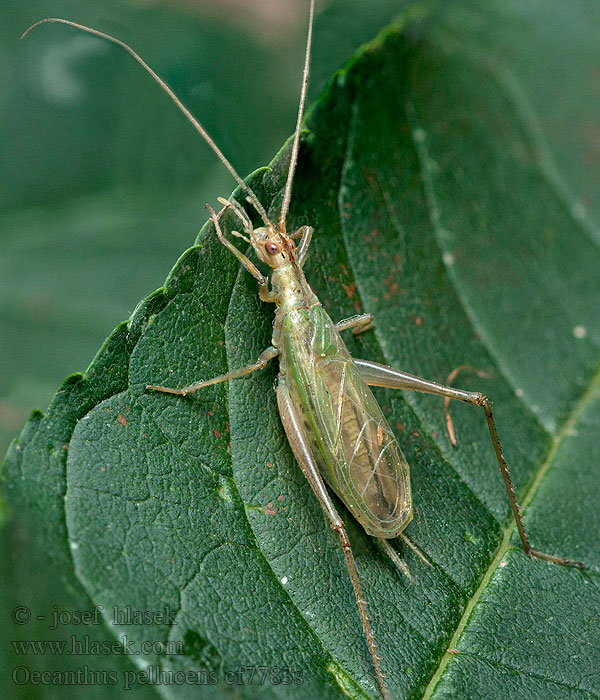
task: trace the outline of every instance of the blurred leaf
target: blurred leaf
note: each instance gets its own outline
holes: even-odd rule
[[[487,14],[453,5],[418,22],[412,13],[358,55],[334,80],[310,113],[295,184],[290,225],[309,222],[317,229],[306,274],[335,320],[364,309],[376,314],[376,332],[347,340],[354,354],[380,360],[441,382],[464,362],[488,370],[491,380],[461,374],[461,384],[491,395],[516,485],[528,505],[531,538],[538,548],[587,561],[588,572],[530,563],[514,545],[508,506],[481,414],[470,406],[452,406],[460,449],[449,447],[441,402],[428,396],[377,392],[412,466],[416,516],[406,532],[435,564],[430,570],[409,551],[402,551],[416,579],[411,587],[382,557],[343,507],[388,681],[394,697],[586,698],[599,694],[595,657],[599,638],[597,443],[600,314],[596,305],[600,253],[591,216],[574,197],[579,185],[569,169],[553,166],[553,148],[509,65],[482,40]],[[118,326],[86,373],[66,380],[44,417],[36,413],[10,452],[3,476],[6,499],[37,536],[54,567],[90,604],[102,604],[110,623],[112,607],[175,612],[174,624],[112,625],[112,632],[141,641],[178,642],[182,653],[147,655],[143,662],[162,669],[217,673],[219,685],[201,687],[206,698],[226,696],[225,672],[249,666],[286,667],[302,675],[302,684],[235,685],[240,697],[356,697],[376,697],[373,674],[339,546],[292,457],[281,428],[272,389],[276,368],[181,399],[144,393],[145,383],[181,385],[251,362],[270,341],[272,311],[257,301],[255,285],[205,226],[196,245],[179,260],[164,288],[141,303],[129,323]],[[252,177],[258,194],[277,211],[288,153],[286,148],[268,170]],[[544,23],[540,8],[537,24],[549,28],[544,59],[551,64],[564,22]],[[160,692],[169,697],[198,697],[199,686],[163,684]],[[508,41],[519,14],[506,12],[496,31]]]

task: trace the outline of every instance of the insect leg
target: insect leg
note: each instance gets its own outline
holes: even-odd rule
[[[364,360],[354,360],[357,367],[363,378],[369,385],[427,393],[463,401],[483,408],[494,451],[501,471],[510,503],[524,551],[532,561],[537,557],[558,564],[583,568],[584,563],[543,553],[536,550],[531,546],[522,520],[521,509],[517,501],[507,463],[504,457],[490,403],[486,396],[478,392],[470,392],[442,385],[432,381],[423,379],[415,376],[378,363]]]
[[[363,596],[353,555],[344,524],[337,511],[327,491],[307,439],[303,425],[291,398],[285,382],[280,379],[277,391],[278,405],[281,418],[288,440],[301,469],[311,486],[330,523],[331,527],[339,536],[345,556],[347,569],[351,580],[367,644],[371,657],[376,676],[379,689],[383,700],[390,700],[390,696],[386,686],[380,664],[380,658],[376,652],[376,647],[367,611],[366,602]]]
[[[250,234],[252,233],[253,229],[252,223],[248,216],[237,201],[231,201],[221,197],[217,197],[218,201],[223,204],[226,209],[229,208],[233,209],[237,216],[240,220],[245,233]]]
[[[273,359],[279,354],[277,348],[270,346],[259,356],[258,360],[254,363],[213,378],[199,382],[177,389],[154,385],[146,385],[146,389],[160,392],[185,396],[202,388],[219,383],[248,375],[257,370],[261,370]]]
[[[359,334],[374,327],[374,316],[369,313],[364,313],[339,321],[336,325],[336,329],[340,332],[345,330],[352,329],[354,334]]]
[[[451,386],[458,374],[464,371],[469,371],[473,372],[480,378],[490,379],[491,375],[484,371],[469,365],[460,365],[453,370],[446,379],[446,385]],[[455,435],[454,427],[449,408],[450,406],[450,399],[447,395],[444,399],[444,406],[447,428],[451,442],[454,447],[457,447],[457,443]]]
[[[237,257],[240,262],[251,275],[258,281],[260,290],[261,300],[265,294],[269,296],[268,289],[268,278],[264,276],[252,262],[228,240],[224,236],[220,227],[219,221],[219,217],[210,205],[205,205],[210,212],[212,221],[218,238],[221,243]]]
[[[235,255],[248,272],[258,281],[259,287],[259,296],[262,301],[270,303],[275,302],[275,297],[268,287],[268,278],[263,275],[247,256],[242,253],[223,235],[219,222],[220,217],[225,209],[232,208],[243,222],[248,221],[251,230],[251,222],[241,214],[241,207],[225,200],[218,200],[226,203],[225,208],[217,215],[210,205],[205,205],[211,214],[211,219],[220,242]],[[239,234],[241,238],[245,238]]]

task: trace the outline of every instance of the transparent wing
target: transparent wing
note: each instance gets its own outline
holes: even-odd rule
[[[325,480],[344,502],[368,533],[380,537],[394,537],[402,531],[412,516],[412,507],[408,465],[396,439],[371,392],[358,371],[344,343],[329,317],[320,306],[309,309],[301,309],[290,312],[284,322],[281,339],[282,368],[285,373],[292,399],[303,417],[315,456]]]

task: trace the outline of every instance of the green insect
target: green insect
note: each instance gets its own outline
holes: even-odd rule
[[[390,699],[346,529],[326,488],[331,488],[399,569],[410,577],[407,567],[388,540],[399,537],[427,561],[403,533],[413,515],[409,467],[396,438],[369,388],[374,386],[428,393],[482,407],[523,547],[532,560],[537,557],[562,565],[584,566],[578,562],[542,553],[531,547],[523,524],[488,398],[481,393],[465,391],[426,380],[379,363],[352,357],[339,333],[348,329],[360,332],[373,325],[372,314],[361,314],[334,324],[309,285],[303,271],[313,230],[309,225],[288,234],[286,224],[297,157],[308,80],[315,0],[311,0],[308,33],[299,108],[286,185],[277,224],[272,222],[254,192],[245,183],[208,134],[167,85],[127,44],[105,33],[62,19],[45,19],[29,28],[45,22],[60,22],[114,42],[124,48],[170,96],[225,165],[260,216],[265,226],[255,228],[239,202],[219,199],[223,207],[218,214],[208,206],[217,237],[258,282],[260,300],[276,305],[272,343],[253,364],[181,388],[147,385],[146,390],[184,396],[208,386],[242,377],[264,368],[271,360],[278,358],[277,398],[281,421],[294,454],[333,529],[340,538],[359,613],[381,696],[385,700]],[[243,233],[232,232],[249,243],[260,261],[271,268],[270,280],[222,234],[220,219],[230,209],[239,220]],[[447,416],[451,441],[455,443],[451,419]]]

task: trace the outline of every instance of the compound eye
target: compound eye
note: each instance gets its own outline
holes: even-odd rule
[[[281,250],[280,246],[273,242],[270,242],[266,243],[265,248],[266,252],[270,255],[274,255],[278,254],[282,251]]]

